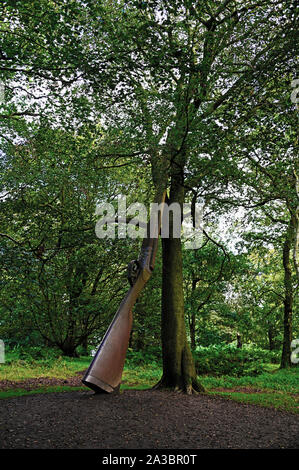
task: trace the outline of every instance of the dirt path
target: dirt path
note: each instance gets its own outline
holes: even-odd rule
[[[202,395],[196,396],[186,396],[168,392],[156,391],[139,391],[127,390],[118,395],[95,395],[90,391],[79,391],[25,396],[0,400],[0,448],[32,448],[53,449],[60,448],[79,449],[83,448],[96,449],[160,449],[273,448],[297,448],[299,439],[299,418],[295,415],[256,406],[242,404],[219,398]]]
[[[38,389],[39,387],[58,386],[75,386],[79,387],[82,386],[82,378],[85,371],[80,371],[82,372],[77,372],[74,376],[64,379],[48,377],[33,378],[22,381],[0,380],[0,391],[12,390],[17,389],[22,389],[27,391],[34,390]]]

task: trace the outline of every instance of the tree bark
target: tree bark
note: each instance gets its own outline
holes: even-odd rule
[[[284,326],[283,345],[282,352],[280,368],[288,368],[292,366],[291,359],[291,352],[292,330],[292,316],[293,296],[292,275],[292,271],[290,259],[290,251],[292,246],[292,242],[294,237],[294,230],[293,221],[291,217],[286,235],[283,247],[283,256],[284,278],[284,322],[283,320]]]
[[[268,328],[268,336],[269,346],[269,350],[272,351],[275,349],[274,334],[272,326],[270,325]]]
[[[163,375],[160,381],[154,388],[168,388],[189,394],[201,392],[204,392],[204,388],[198,381],[192,354],[187,339],[184,309],[183,274],[182,269],[182,255],[181,238],[173,238],[172,215],[170,212],[169,223],[169,238],[162,238],[163,267],[162,280],[162,320],[161,327],[163,370]],[[177,202],[182,206],[184,199],[184,187],[179,183],[177,178],[172,178],[169,203]]]

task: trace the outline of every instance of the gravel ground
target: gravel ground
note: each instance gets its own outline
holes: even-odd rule
[[[92,391],[79,391],[32,395],[0,400],[0,449],[36,449],[239,449],[275,449],[284,448],[293,449],[298,448],[299,436],[299,419],[296,415],[252,405],[243,404],[220,398],[203,395],[188,396],[172,392],[147,390],[147,391],[127,390],[118,395],[94,395]]]

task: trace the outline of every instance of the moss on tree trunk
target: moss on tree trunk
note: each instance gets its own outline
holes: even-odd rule
[[[172,214],[170,211],[169,224],[169,238],[162,238],[163,267],[162,280],[162,322],[161,326],[162,346],[163,368],[163,375],[160,381],[155,388],[168,388],[190,394],[200,392],[204,392],[204,387],[198,382],[193,357],[187,339],[185,322],[184,305],[183,279],[182,264],[182,250],[180,238],[173,238],[172,227]],[[182,205],[184,198],[184,191],[174,178],[172,183],[169,203],[178,202]]]

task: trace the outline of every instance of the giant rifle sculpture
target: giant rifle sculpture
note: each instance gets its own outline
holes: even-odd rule
[[[95,391],[97,393],[108,393],[117,392],[120,386],[124,364],[132,326],[133,317],[132,310],[139,294],[150,277],[154,268],[155,258],[158,246],[158,238],[160,233],[162,220],[163,210],[166,192],[164,192],[160,201],[161,203],[159,213],[155,213],[151,214],[150,219],[147,225],[147,234],[143,241],[140,253],[139,259],[131,261],[128,266],[129,280],[131,287],[122,301],[110,325],[107,330],[99,347],[89,367],[82,380],[83,384]]]

